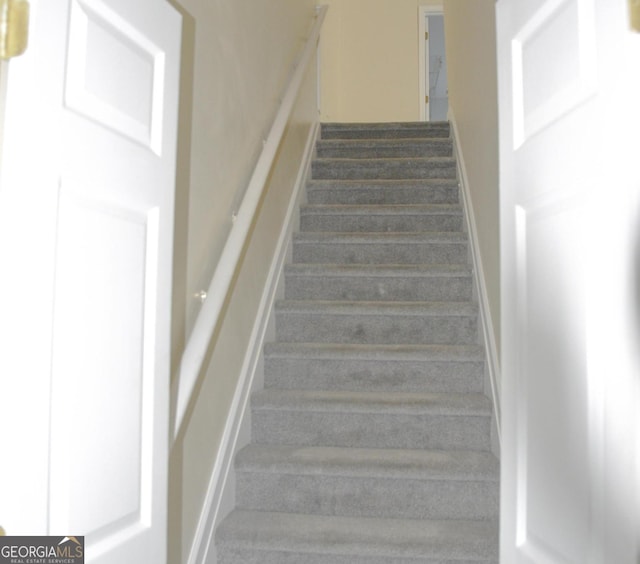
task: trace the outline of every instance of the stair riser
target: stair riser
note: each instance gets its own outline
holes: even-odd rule
[[[471,450],[490,450],[490,417],[480,416],[412,414],[322,412],[252,409],[252,434],[254,441],[259,444],[330,446],[366,448],[464,449]]]
[[[353,517],[375,517],[421,519],[492,519],[498,516],[498,486],[496,482],[478,481],[430,480],[390,478],[281,474],[280,473],[237,472],[237,508],[249,510],[334,515]]]
[[[443,178],[456,178],[456,173],[455,163],[450,159],[443,161],[415,160],[416,161],[400,159],[384,161],[376,160],[352,160],[329,159],[325,160],[313,160],[312,165],[312,179],[418,179]]]
[[[373,264],[468,264],[468,251],[467,244],[463,242],[453,243],[442,243],[438,242],[430,243],[417,242],[397,243],[380,243],[376,242],[350,243],[347,238],[342,242],[329,242],[325,243],[313,241],[295,240],[293,247],[293,261],[297,263]]]
[[[408,144],[386,144],[382,141],[378,143],[371,143],[357,142],[351,144],[347,142],[338,144],[319,142],[317,146],[317,158],[416,158],[439,157],[452,157],[452,143],[448,140],[435,141],[418,141]]]
[[[223,546],[217,550],[217,564],[498,564],[498,560],[479,559],[475,560],[466,560],[439,558],[434,559],[421,557],[415,558],[408,558],[388,556],[366,556],[362,557],[354,554],[337,554],[332,550],[321,554],[312,552],[290,552],[228,548]]]
[[[405,127],[397,129],[390,128],[370,127],[346,127],[322,126],[321,135],[321,139],[412,139],[445,138],[450,136],[449,126],[413,127]]]
[[[483,389],[483,362],[430,361],[432,362],[340,359],[300,359],[272,358],[267,356],[265,360],[265,387],[270,388],[315,390],[332,389],[338,391],[359,391],[363,390],[391,392],[474,393],[481,393]]]
[[[384,215],[368,215],[324,214],[306,213],[301,216],[300,230],[308,232],[409,232],[432,231],[462,231],[462,218],[460,214]]]
[[[459,202],[458,188],[454,186],[440,185],[425,187],[394,185],[385,186],[371,185],[346,185],[335,182],[327,185],[310,184],[307,189],[307,199],[309,204],[342,204],[346,205],[363,204],[455,204]]]
[[[415,301],[459,301],[470,300],[472,293],[472,283],[470,277],[434,276],[414,277],[352,276],[322,276],[286,274],[285,298],[296,300],[314,299],[321,300],[370,301],[386,300]]]
[[[289,342],[340,343],[369,344],[474,344],[477,340],[477,323],[476,316],[457,316],[439,315],[411,316],[382,314],[360,314],[346,315],[327,313],[297,312],[288,312],[276,311],[276,335],[278,340]]]

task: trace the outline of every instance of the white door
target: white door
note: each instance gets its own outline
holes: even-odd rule
[[[424,121],[430,121],[430,99],[429,95],[430,91],[430,42],[429,15],[442,14],[442,6],[419,6],[418,11],[418,16],[419,20],[418,31],[419,35],[418,39],[420,47],[419,52],[419,80],[420,110],[420,119]]]
[[[423,21],[424,33],[422,34],[423,48],[423,56],[424,60],[421,66],[421,69],[423,74],[422,87],[424,95],[423,100],[424,105],[423,109],[424,115],[424,121],[431,121],[430,100],[430,58],[429,19],[428,14],[424,14]]]
[[[0,429],[3,437],[0,471],[0,523],[9,535],[85,535],[86,562],[115,564],[165,561],[167,495],[171,271],[180,27],[180,15],[163,0],[31,0],[30,46],[24,56],[12,60],[7,67],[0,187]]]
[[[637,564],[640,556],[638,508],[640,439],[639,397],[640,273],[640,177],[637,166],[640,137],[640,35],[630,30],[626,0],[497,0],[501,164],[502,330],[503,372],[501,563]]]
[[[419,6],[419,39],[422,47],[419,52],[420,66],[420,94],[421,98],[420,115],[423,121],[443,121],[447,119],[448,107],[447,67],[446,62],[444,25],[444,20],[441,6]]]

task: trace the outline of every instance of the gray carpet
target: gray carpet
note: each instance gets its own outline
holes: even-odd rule
[[[483,390],[484,351],[478,344],[478,308],[472,300],[472,276],[448,123],[390,124],[323,124],[307,189],[308,203],[300,209],[301,229],[293,238],[293,262],[285,270],[285,298],[275,305],[276,341],[264,347],[265,388],[252,396],[252,442],[236,456],[236,508],[216,529],[218,564],[498,564],[499,466],[490,446],[491,405]]]

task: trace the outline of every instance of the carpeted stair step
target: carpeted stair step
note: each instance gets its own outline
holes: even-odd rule
[[[300,231],[347,232],[409,232],[432,231],[440,232],[461,231],[462,227],[462,208],[458,205],[440,205],[309,205],[301,206],[300,213]]]
[[[472,295],[472,271],[467,265],[380,265],[310,264],[298,263],[285,266],[285,298],[292,300],[316,299],[321,300],[374,301],[459,301],[470,300]]]
[[[257,444],[312,446],[331,446],[365,448],[397,448],[475,450],[490,450],[490,429],[491,409],[489,401],[483,394],[441,394],[331,391],[285,390],[265,389],[254,394],[252,398],[252,438]]]
[[[477,306],[469,302],[347,302],[312,300],[284,300],[276,303],[276,337],[278,341],[293,342],[323,342],[385,344],[475,344],[478,337]]]
[[[484,353],[481,347],[476,345],[362,345],[353,344],[287,343],[274,342],[266,345],[264,354],[265,368],[265,387],[283,389],[353,391],[459,393],[479,393],[483,392]]]
[[[439,451],[396,449],[359,449],[332,447],[307,447],[250,445],[238,454],[236,461],[237,493],[237,509],[327,515],[421,519],[496,519],[498,515],[498,461],[492,454],[473,451]]]
[[[401,157],[405,158],[412,157],[452,157],[452,142],[450,138],[438,137],[440,138],[410,139],[339,139],[319,140],[316,145],[316,158],[394,158]]]
[[[361,204],[365,205],[378,204],[388,205],[399,204],[455,204],[459,202],[459,191],[457,179],[428,179],[414,180],[407,180],[310,180],[307,184],[307,198],[309,204]]]
[[[456,164],[455,159],[448,157],[434,157],[428,158],[349,159],[343,158],[329,159],[314,159],[312,163],[312,179],[340,179],[351,180],[358,179],[362,180],[371,179],[418,179],[441,178],[456,178]]]
[[[292,236],[291,263],[284,267],[284,295],[274,306],[275,341],[265,344],[261,365],[264,386],[251,394],[251,442],[235,455],[234,483],[236,508],[215,529],[217,564],[499,564],[499,462],[492,452],[492,403],[485,393],[486,352],[479,342],[479,317],[457,177],[457,169],[448,122],[424,123],[323,124],[312,163],[306,202],[300,209],[300,230]]]
[[[406,123],[398,122],[380,123],[322,123],[321,128],[321,139],[398,139],[448,137],[450,136],[449,122],[412,122]]]
[[[459,232],[366,233],[301,232],[293,234],[293,261],[297,263],[383,264],[468,264],[468,244],[466,234]]]
[[[235,510],[217,531],[218,564],[498,564],[498,526],[495,521],[463,520],[427,521],[423,520],[338,517],[270,512],[239,511]]]

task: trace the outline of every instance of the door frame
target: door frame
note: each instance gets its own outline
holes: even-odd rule
[[[425,31],[427,31],[425,23],[426,18],[430,15],[444,15],[442,4],[422,5],[418,7],[418,44],[419,66],[419,109],[420,121],[430,121],[426,111],[425,97],[427,93],[426,86],[426,82],[428,78],[427,66],[429,59],[428,46],[425,40]]]

